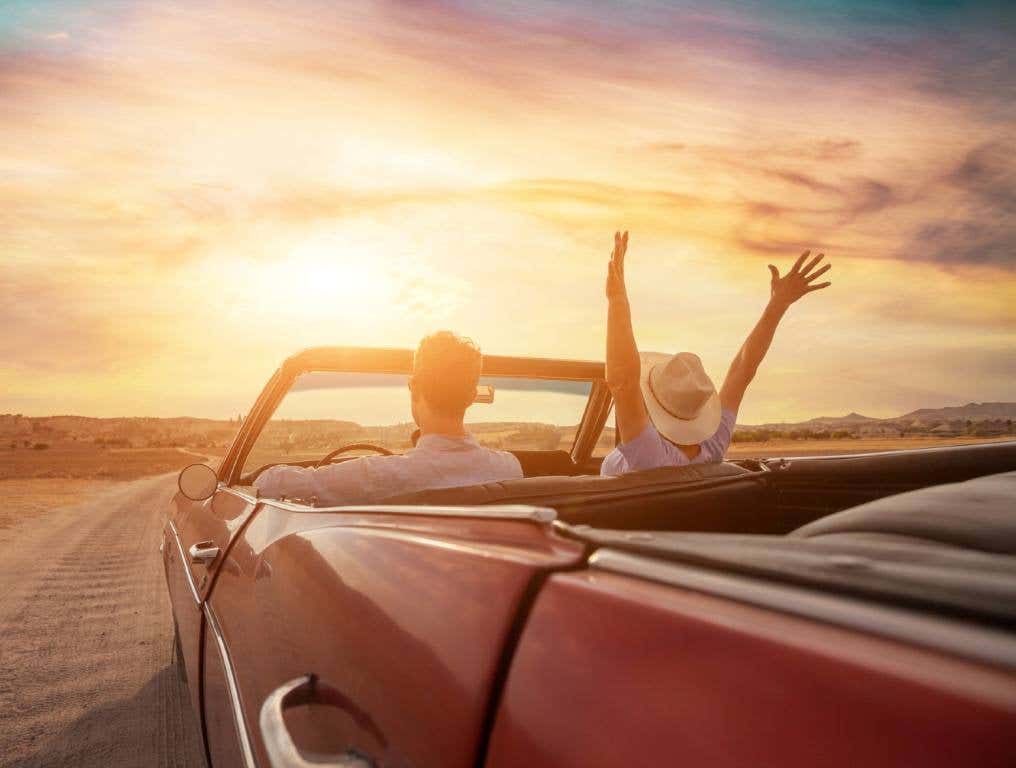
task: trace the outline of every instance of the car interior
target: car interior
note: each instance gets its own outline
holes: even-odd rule
[[[470,486],[430,490],[390,497],[385,504],[459,505],[530,504],[555,508],[559,519],[570,524],[622,530],[695,531],[783,535],[829,515],[880,498],[928,486],[957,482],[984,475],[1016,470],[1016,441],[949,448],[934,448],[889,453],[791,459],[728,461],[720,463],[660,468],[613,477],[579,473],[565,452],[538,452],[541,470],[555,461],[565,470],[558,474],[529,474],[521,479]],[[533,463],[531,456],[520,455],[524,470]]]
[[[591,543],[651,541],[659,556],[728,559],[756,569],[778,552],[832,552],[837,547],[871,547],[875,558],[914,546],[961,549],[974,557],[1004,557],[1016,553],[1016,513],[1012,500],[1016,469],[1016,441],[864,454],[739,460],[652,469],[615,477],[599,476],[601,457],[591,457],[611,410],[601,364],[486,356],[483,369],[489,380],[478,403],[509,402],[513,392],[566,391],[581,398],[568,407],[586,404],[570,451],[511,446],[524,471],[521,479],[415,492],[378,500],[385,505],[481,505],[527,504],[554,508],[560,530],[588,538]],[[379,385],[378,371],[410,371],[412,351],[322,347],[291,357],[266,389],[268,406],[255,435],[286,391],[312,393],[337,384],[357,370],[360,384]],[[312,466],[352,459],[352,448],[388,454],[389,450],[369,439],[338,446],[311,459],[287,456],[286,463]],[[248,486],[270,463],[234,480]],[[499,422],[497,411],[487,411],[486,421]],[[774,568],[790,573],[795,570],[785,563]],[[402,386],[391,389],[401,403]],[[301,377],[322,367],[327,372]],[[324,412],[334,417],[330,400]],[[650,535],[632,537],[633,530]],[[995,482],[989,476],[1009,477]]]

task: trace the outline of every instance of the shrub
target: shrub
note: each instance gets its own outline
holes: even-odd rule
[[[43,443],[39,442],[41,443],[36,443],[32,446],[34,450],[45,450],[50,447],[47,443]]]

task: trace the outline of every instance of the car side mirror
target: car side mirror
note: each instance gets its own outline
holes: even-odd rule
[[[478,385],[476,395],[473,402],[476,403],[492,404],[494,401],[494,385]]]
[[[181,493],[189,499],[196,501],[202,501],[211,497],[217,488],[218,481],[216,472],[210,467],[204,464],[196,463],[183,468],[178,478],[178,486]]]

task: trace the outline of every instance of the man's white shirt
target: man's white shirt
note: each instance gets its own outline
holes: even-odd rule
[[[401,455],[364,457],[316,468],[280,465],[269,468],[255,480],[254,485],[265,497],[311,500],[318,506],[333,506],[377,503],[388,497],[430,489],[455,487],[522,478],[523,474],[519,461],[512,453],[485,448],[471,435],[456,437],[429,433],[421,437],[414,448]]]

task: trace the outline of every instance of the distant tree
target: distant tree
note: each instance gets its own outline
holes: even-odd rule
[[[843,439],[851,437],[851,433],[846,430],[836,430],[831,433],[831,439]]]
[[[969,434],[972,430],[973,422],[969,419],[967,419],[965,423],[966,432]]]
[[[1012,432],[1012,420],[1011,418],[1006,420],[1006,429],[1007,433],[1011,434]]]
[[[36,443],[32,446],[34,450],[45,450],[50,447],[47,443],[43,443],[39,442],[40,443]]]
[[[12,440],[10,444],[11,449],[13,450],[17,448],[17,442],[16,440]]]
[[[27,448],[31,446],[31,441],[29,440],[23,440],[23,445],[26,449]]]

